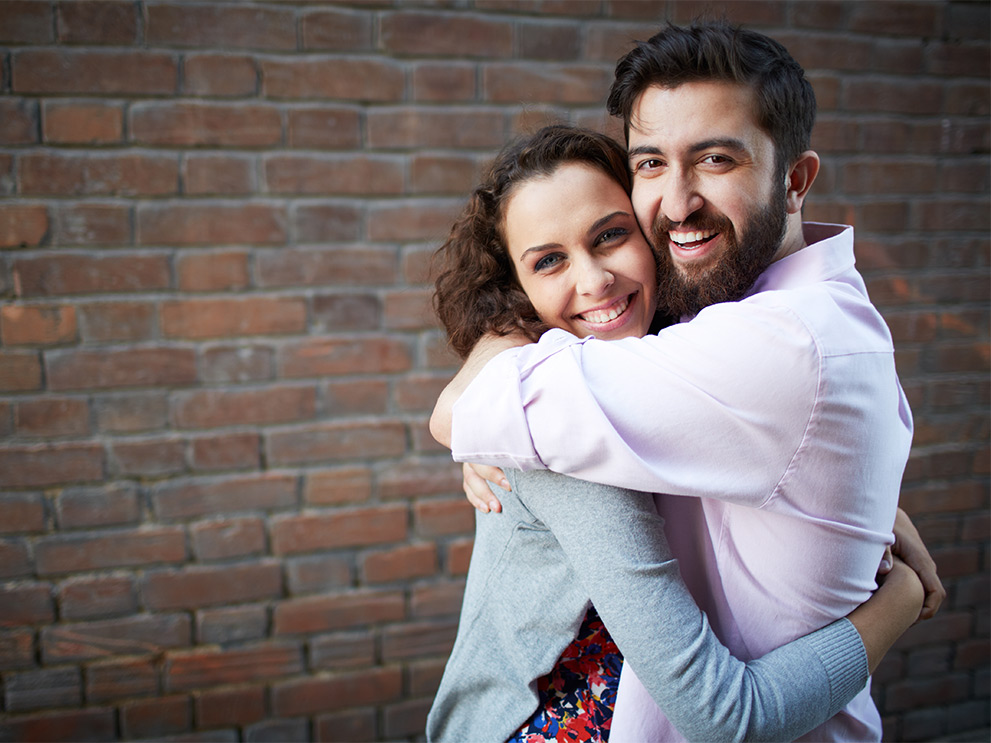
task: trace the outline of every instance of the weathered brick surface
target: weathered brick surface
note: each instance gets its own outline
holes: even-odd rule
[[[900,373],[914,412],[915,438],[901,497],[936,558],[950,597],[939,616],[903,636],[872,682],[887,740],[935,740],[988,728],[988,602],[991,598],[989,307],[991,152],[988,3],[953,0],[733,0],[474,0],[459,2],[89,0],[0,2],[0,436],[0,740],[417,740],[453,639],[472,548],[473,513],[461,495],[460,470],[426,430],[433,401],[458,364],[430,312],[431,258],[491,155],[513,134],[563,119],[623,135],[602,109],[617,57],[666,18],[681,22],[708,11],[769,31],[804,63],[820,104],[813,144],[824,168],[806,205],[806,218],[856,224],[858,266],[892,331]]]

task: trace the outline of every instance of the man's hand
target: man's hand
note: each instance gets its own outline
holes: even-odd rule
[[[934,616],[946,596],[946,592],[937,574],[936,565],[910,518],[903,509],[898,508],[893,529],[895,541],[891,549],[894,554],[902,560],[917,573],[925,591],[925,600],[919,616],[920,620],[930,619]]]
[[[453,406],[488,361],[503,351],[512,348],[529,344],[531,341],[519,333],[499,337],[489,332],[478,341],[459,372],[440,394],[429,422],[430,434],[443,445],[451,449],[452,418]]]
[[[491,482],[505,490],[510,490],[510,485],[502,470],[494,466],[467,463],[463,464],[463,485],[464,491],[470,503],[482,513],[501,512],[501,503],[492,493],[487,482]]]

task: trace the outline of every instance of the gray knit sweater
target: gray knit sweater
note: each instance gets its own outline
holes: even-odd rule
[[[585,482],[546,471],[506,471],[514,492],[497,491],[503,506],[502,514],[477,514],[475,540],[457,638],[427,721],[427,740],[457,743],[506,740],[537,709],[537,678],[547,674],[575,636],[591,602],[626,658],[660,707],[687,739],[700,741],[791,740],[836,714],[867,683],[867,656],[857,630],[845,618],[746,664],[736,659],[721,645],[681,580],[677,563],[671,556],[652,498],[641,493]]]

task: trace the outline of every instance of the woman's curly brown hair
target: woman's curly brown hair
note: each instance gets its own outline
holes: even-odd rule
[[[519,330],[535,342],[546,329],[520,285],[503,238],[503,222],[507,203],[520,185],[537,177],[548,176],[564,163],[584,163],[600,170],[631,192],[625,150],[611,138],[597,132],[568,125],[554,125],[543,128],[529,138],[520,139],[506,147],[493,162],[480,183],[471,194],[464,210],[453,226],[449,237],[433,256],[438,268],[433,304],[436,313],[447,332],[450,345],[461,358],[466,357],[480,338],[489,331],[502,336]]]

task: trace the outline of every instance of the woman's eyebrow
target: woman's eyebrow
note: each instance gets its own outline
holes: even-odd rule
[[[618,216],[629,217],[629,213],[621,210],[617,210],[597,220],[591,225],[587,231],[587,234],[591,234],[595,232]]]
[[[561,243],[547,243],[541,245],[533,246],[524,250],[519,259],[520,262],[522,262],[530,252],[542,252],[550,249],[559,248]]]

